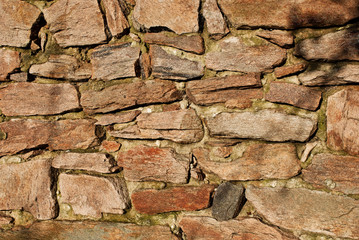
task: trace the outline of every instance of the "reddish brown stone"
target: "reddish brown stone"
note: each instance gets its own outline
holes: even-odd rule
[[[23,209],[31,213],[36,218],[41,220],[54,218],[56,213],[56,206],[55,197],[52,190],[53,185],[51,175],[51,162],[47,159],[40,159],[18,164],[0,164],[0,210],[6,210]]]
[[[359,2],[355,0],[331,1],[333,0],[305,0],[301,1],[291,0],[281,1],[283,0],[254,0],[250,1],[246,0],[218,0],[221,9],[234,27],[238,28],[253,27],[280,28],[291,29],[305,27],[324,27],[342,25],[353,19],[359,17],[359,12],[357,8]],[[316,8],[312,8],[314,4]]]
[[[348,156],[343,156],[328,154],[319,154],[314,157],[310,166],[303,170],[303,176],[304,180],[313,184],[319,187],[326,187],[343,192],[347,194],[359,194],[359,177],[357,173],[359,172],[359,158]]]
[[[113,36],[119,36],[126,30],[130,27],[128,22],[122,10],[119,2],[118,1],[104,0],[102,2],[105,10],[106,20],[107,20],[107,24],[112,35]]]
[[[168,105],[164,105],[162,106],[162,110],[163,112],[172,111],[181,110],[181,106],[180,103],[177,102],[177,103],[172,104]]]
[[[290,75],[298,73],[306,69],[306,64],[302,63],[300,63],[298,64],[292,65],[275,68],[274,72],[276,77],[279,78]]]
[[[125,123],[130,122],[135,120],[137,116],[142,112],[138,110],[134,110],[136,111],[122,112],[121,112],[117,114],[110,114],[102,115],[98,118],[97,119],[96,125],[107,125]]]
[[[269,41],[282,47],[286,47],[287,48],[294,44],[294,39],[293,35],[289,32],[280,30],[270,30],[272,31],[266,30],[261,30],[256,33],[256,35],[265,39]]]
[[[151,28],[161,27],[165,27],[170,29],[179,34],[195,32],[199,30],[198,17],[199,19],[198,12],[200,5],[200,0],[189,0],[185,1],[179,0],[168,1],[154,0],[136,0],[136,4],[134,9],[133,16],[134,27],[138,30],[151,30]]]
[[[223,139],[219,140],[213,140],[207,141],[206,140],[205,145],[208,145],[214,147],[228,147],[236,145],[240,143],[242,141],[235,139]]]
[[[174,83],[168,81],[152,80],[151,81],[128,83],[111,86],[100,91],[91,90],[91,89],[82,91],[81,100],[81,104],[85,112],[90,113],[100,113],[109,112],[145,104],[164,103],[176,101],[182,98],[181,92],[177,90]]]
[[[50,150],[84,149],[88,148],[96,144],[98,140],[95,131],[94,121],[84,119],[74,120],[47,121],[27,119],[14,119],[9,121],[0,123],[0,130],[7,135],[5,140],[0,140],[0,155],[13,154],[25,150],[47,145]]]
[[[328,97],[327,112],[327,142],[328,146],[334,150],[343,150],[347,152],[352,155],[359,155],[359,122],[358,118],[359,108],[359,91],[352,89],[344,89]]]
[[[100,218],[102,213],[123,214],[125,209],[129,207],[129,199],[126,185],[123,179],[112,177],[98,177],[86,175],[71,175],[62,173],[59,177],[59,190],[61,194],[60,202],[70,204],[75,214],[78,214]]]
[[[3,48],[1,49],[0,50],[0,81],[2,81],[6,80],[9,74],[12,73],[15,69],[20,68],[20,60],[21,62],[20,56],[20,52],[10,50]]]
[[[0,108],[3,114],[7,116],[17,116],[24,115],[22,116],[39,115],[48,115],[57,114],[72,110],[78,109],[80,108],[78,94],[76,88],[70,84],[66,83],[62,84],[49,84],[27,83],[15,83],[0,89]]]
[[[202,8],[203,10],[203,16],[206,20],[207,30],[211,37],[215,39],[219,39],[221,38],[229,32],[229,30],[220,10],[217,4],[217,0],[206,0],[203,4]]]
[[[214,148],[213,153],[216,156],[222,158],[228,158],[232,153],[233,152],[233,148],[232,147],[222,146],[223,147],[218,147]]]
[[[151,44],[156,44],[161,45],[168,46],[180,49],[185,51],[194,53],[199,54],[203,54],[205,50],[204,47],[204,41],[202,37],[198,35],[187,36],[185,35],[182,36],[174,35],[167,33],[161,32],[159,33],[146,33],[144,36],[144,42]]]
[[[296,154],[296,149],[294,145],[290,144],[253,144],[248,147],[242,157],[228,162],[216,162],[210,159],[208,150],[203,148],[198,148],[193,150],[193,153],[202,169],[214,173],[224,180],[238,180],[242,181],[249,180],[274,179],[287,179],[297,175],[301,169],[299,160]]]
[[[321,91],[312,89],[307,87],[295,84],[288,83],[282,82],[272,82],[270,85],[270,89],[264,98],[268,101],[278,103],[284,103],[288,104],[313,111],[317,109],[320,103],[321,99]]]
[[[211,194],[214,189],[214,185],[203,185],[199,187],[175,187],[167,189],[159,190],[154,190],[150,189],[146,190],[142,190],[135,192],[131,195],[132,203],[134,207],[138,212],[148,214],[154,214],[166,212],[177,211],[192,211],[204,209],[210,206],[210,202]]]
[[[0,11],[1,20],[0,25],[0,45],[4,45],[18,47],[25,47],[29,44],[30,40],[31,30],[33,25],[38,18],[41,12],[38,8],[33,5],[23,1],[17,0],[1,0]]]
[[[119,150],[121,148],[122,144],[115,141],[105,141],[107,140],[103,141],[100,147],[100,151],[115,152]]]
[[[49,7],[43,10],[44,16],[50,30],[53,34],[56,41],[62,47],[79,46],[99,44],[105,42],[107,39],[105,32],[105,28],[102,15],[100,11],[98,2],[95,0],[74,0],[70,1],[64,0],[56,1],[56,2]]]
[[[124,176],[126,180],[133,181],[160,181],[176,183],[185,183],[187,182],[189,167],[189,157],[176,153],[173,148],[166,148],[152,147],[141,145],[124,152],[120,152],[118,155],[118,165],[123,168]]]

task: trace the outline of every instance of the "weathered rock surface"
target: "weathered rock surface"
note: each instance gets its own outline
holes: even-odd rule
[[[266,0],[256,0],[252,1],[242,0],[218,0],[219,6],[234,27],[239,28],[255,27],[274,28],[281,28],[290,29],[304,27],[324,27],[336,25],[342,25],[351,20],[359,17],[359,12],[357,8],[358,4],[358,0],[345,0],[340,2],[328,0],[302,0],[304,1],[288,0],[284,1],[278,0],[274,0],[270,1]],[[313,9],[313,4],[315,4],[315,9]]]
[[[87,63],[82,63],[72,56],[66,55],[51,55],[47,62],[40,64],[36,64],[31,66],[28,73],[35,75],[48,78],[63,79],[72,80],[74,81],[88,79],[90,78],[92,74],[91,69],[91,65]]]
[[[168,46],[172,47],[189,52],[191,52],[197,54],[203,54],[205,50],[204,43],[204,41],[202,37],[198,35],[187,36],[187,35],[174,36],[164,32],[159,32],[161,33],[146,33],[144,36],[144,42],[151,44],[154,44]]]
[[[10,75],[10,79],[11,81],[20,82],[24,82],[28,81],[28,73],[26,72],[22,72],[18,73],[14,73]]]
[[[203,17],[205,18],[208,32],[211,36],[212,38],[217,39],[221,38],[229,32],[229,30],[220,10],[217,4],[217,0],[206,0],[203,4],[202,8],[203,10]]]
[[[75,214],[90,216],[97,218],[101,218],[101,213],[123,214],[125,209],[129,207],[129,198],[127,188],[123,179],[112,177],[98,177],[86,175],[71,175],[63,173],[59,175],[59,190],[61,193],[60,203],[70,204]]]
[[[317,65],[311,66],[303,73],[299,75],[299,80],[303,85],[312,86],[335,85],[350,84],[354,84],[359,82],[359,65],[353,64],[342,65],[340,66],[329,64],[322,64],[318,66]]]
[[[123,167],[124,176],[126,180],[133,181],[159,181],[177,183],[186,183],[188,178],[189,164],[189,157],[176,153],[173,148],[166,148],[152,147],[141,145],[124,152],[120,152],[118,155],[118,166]]]
[[[98,44],[105,42],[107,39],[105,32],[105,28],[102,15],[100,11],[98,2],[95,0],[75,0],[71,1],[65,0],[61,0],[56,2],[49,7],[44,9],[43,11],[45,19],[58,44],[62,47],[91,45]]]
[[[91,56],[91,60],[93,73],[92,78],[102,80],[110,80],[120,78],[132,77],[136,77],[136,73],[135,66],[139,58],[140,53],[140,49],[137,47],[132,47],[130,43],[122,43],[120,44],[113,44],[100,46],[95,48]]]
[[[214,185],[203,185],[199,187],[175,187],[167,189],[159,190],[148,189],[146,190],[141,190],[134,192],[131,196],[132,203],[134,207],[138,212],[148,214],[154,214],[166,212],[177,211],[192,211],[204,209],[210,206],[210,202],[211,194],[214,189]]]
[[[249,102],[250,99],[261,98],[263,97],[263,93],[261,89],[254,89],[242,90],[245,89],[255,87],[261,87],[260,74],[252,73],[244,75],[235,75],[223,77],[219,77],[200,80],[191,81],[187,83],[186,88],[186,93],[189,99],[194,103],[200,105],[208,105],[216,103],[225,103],[231,100],[236,99],[248,99]]]
[[[99,117],[97,119],[96,125],[103,125],[103,126],[107,125],[125,123],[130,122],[135,120],[136,118],[141,112],[140,110],[136,110],[127,112],[122,112],[115,114],[110,114],[102,115]]]
[[[165,139],[181,143],[191,143],[200,141],[203,137],[204,134],[202,125],[200,120],[193,109],[185,109],[187,110],[182,110],[154,113],[144,113],[137,117],[137,125],[127,127],[124,129],[110,132],[109,134],[114,137],[133,139]]]
[[[187,59],[174,55],[168,53],[159,46],[153,45],[150,48],[151,65],[152,71],[152,75],[157,78],[163,79],[176,80],[185,80],[197,78],[201,77],[204,73],[204,69],[203,65],[199,62],[194,61]]]
[[[171,232],[169,227],[163,226],[141,226],[133,224],[129,224],[104,222],[58,221],[43,221],[35,223],[28,228],[26,228],[19,230],[0,232],[0,239],[17,240],[22,239],[26,236],[36,236],[37,239],[42,240],[56,240],[93,239],[100,239],[112,240],[125,239],[148,240],[173,240],[178,239]]]
[[[234,220],[219,222],[212,218],[208,217],[189,216],[185,216],[180,221],[179,225],[185,234],[188,240],[195,240],[206,239],[211,240],[224,239],[243,240],[247,239],[256,240],[266,239],[277,240],[282,240],[297,239],[293,237],[285,235],[275,228],[266,225],[254,218],[242,218]]]
[[[306,69],[306,64],[302,63],[301,63],[293,65],[285,66],[284,66],[276,68],[275,69],[274,71],[276,78],[280,78],[286,76],[298,73]]]
[[[56,168],[67,169],[71,169],[91,171],[102,173],[111,173],[110,169],[116,164],[109,158],[103,153],[82,153],[66,152],[62,152],[52,160],[52,167]]]
[[[359,29],[348,29],[326,34],[318,38],[306,39],[302,41],[296,45],[295,53],[302,56],[308,60],[327,60],[331,61],[346,60],[359,60],[358,41],[359,33]],[[357,10],[357,11],[359,15],[359,11]]]
[[[119,1],[103,0],[102,2],[104,7],[106,18],[107,24],[112,36],[116,37],[121,35],[126,30],[130,27],[125,15],[124,14],[121,8]]]
[[[257,32],[256,35],[269,41],[282,47],[290,47],[294,42],[294,38],[291,32],[284,31],[280,30],[261,30]]]
[[[52,190],[51,167],[51,162],[47,159],[40,160],[35,160],[18,164],[0,164],[0,210],[6,210],[23,209],[31,213],[36,218],[41,220],[54,218],[56,213],[56,208],[55,197]]]
[[[20,61],[21,61],[20,57],[20,53],[16,51],[10,50],[4,48],[0,48],[0,81],[3,81],[7,79],[8,75],[14,71],[15,69],[20,68]]]
[[[324,234],[337,237],[358,239],[359,233],[358,225],[359,221],[358,217],[359,211],[359,201],[348,197],[332,195],[325,192],[313,191],[306,189],[269,188],[262,188],[246,187],[246,199],[253,204],[254,208],[270,222],[278,226],[291,230],[306,231]]]
[[[15,221],[14,220],[13,218],[8,216],[4,216],[0,215],[0,229],[1,229],[5,226],[10,224]]]
[[[13,154],[23,150],[46,146],[51,150],[85,149],[96,144],[98,140],[95,131],[94,121],[85,119],[73,120],[47,121],[27,119],[14,119],[9,121],[0,123],[0,130],[7,135],[5,140],[0,140],[0,155]]]
[[[343,156],[328,154],[317,154],[313,159],[311,164],[308,168],[304,169],[302,173],[304,180],[313,184],[320,187],[326,187],[343,192],[347,194],[359,194],[359,177],[357,173],[359,172],[359,158],[355,157],[347,156]]]
[[[352,155],[359,155],[359,120],[358,116],[359,108],[359,91],[352,89],[344,89],[328,97],[327,112],[327,143],[329,147],[335,150],[343,150],[347,152]]]
[[[104,140],[106,141],[103,141],[100,147],[100,151],[114,152],[118,151],[121,148],[122,144],[115,141],[110,141]]]
[[[293,115],[289,115],[273,110],[261,110],[257,112],[226,113],[221,113],[213,117],[207,118],[207,124],[211,136],[227,138],[242,138],[261,139],[269,141],[297,141],[304,142],[309,138],[316,129],[317,123],[311,119]]]
[[[199,165],[206,171],[212,172],[219,176],[221,179],[228,180],[238,180],[243,181],[250,180],[273,179],[287,179],[297,175],[301,169],[299,160],[296,153],[296,149],[294,145],[281,143],[282,144],[253,144],[248,147],[241,158],[235,159],[229,162],[217,162],[210,159],[209,152],[207,149],[201,148],[194,149],[193,153],[197,160]]]
[[[18,47],[26,47],[30,41],[31,29],[34,24],[38,18],[41,12],[38,8],[26,2],[18,0],[2,0],[0,6],[0,15],[2,19],[0,23],[0,45],[4,45]]]
[[[272,82],[270,85],[270,89],[264,98],[268,101],[278,103],[284,103],[292,105],[301,108],[313,111],[317,109],[320,103],[321,99],[321,91],[312,89],[307,87],[295,84],[288,83],[282,82]]]
[[[232,71],[251,72],[261,72],[269,70],[275,66],[280,65],[286,58],[286,50],[283,49],[273,44],[269,43],[261,45],[255,46],[246,45],[241,38],[237,37],[229,37],[219,41],[218,46],[220,50],[210,52],[206,54],[206,64],[207,68],[219,71],[226,70]]]
[[[239,212],[242,203],[245,197],[244,194],[244,189],[242,185],[235,185],[229,182],[227,182],[218,186],[218,187],[214,195],[213,202],[212,211],[212,215],[216,220],[221,221],[226,221],[231,219],[235,217]]]
[[[70,84],[66,83],[62,84],[49,84],[27,83],[14,83],[0,89],[0,108],[3,114],[7,116],[15,116],[46,115],[57,114],[80,108],[79,101],[76,88]]]
[[[81,100],[81,104],[85,112],[92,114],[93,113],[102,113],[129,108],[130,107],[147,104],[164,103],[173,102],[182,98],[182,93],[176,89],[175,84],[169,81],[151,80],[151,81],[128,83],[111,86],[100,91],[90,90],[91,89],[82,91]]]
[[[173,31],[178,34],[197,32],[199,28],[198,12],[200,4],[200,0],[190,0],[186,1],[178,0],[169,1],[153,0],[136,0],[136,3],[133,14],[133,20],[135,28],[139,30],[150,30],[154,28],[167,28]]]

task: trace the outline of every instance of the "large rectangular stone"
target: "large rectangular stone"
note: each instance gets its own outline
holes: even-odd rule
[[[13,72],[15,69],[20,68],[20,61],[21,61],[19,52],[3,48],[0,48],[0,81],[3,81],[7,79],[9,74]]]

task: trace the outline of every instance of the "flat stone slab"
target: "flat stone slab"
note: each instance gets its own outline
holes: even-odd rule
[[[128,30],[130,26],[123,11],[122,11],[120,3],[118,1],[104,0],[102,2],[102,3],[104,7],[106,18],[107,24],[112,36],[117,37],[121,36],[126,30]]]
[[[115,114],[107,114],[99,116],[97,119],[96,125],[100,125],[104,126],[108,125],[115,124],[127,123],[135,120],[136,118],[141,112],[140,110],[133,110],[135,111],[122,112]]]
[[[280,30],[261,30],[257,32],[256,35],[267,40],[272,43],[273,43],[282,47],[288,48],[294,44],[294,37],[291,32]]]
[[[307,68],[307,65],[303,63],[299,63],[297,64],[291,65],[274,68],[276,69],[274,71],[276,78],[281,78],[286,76],[295,74],[299,73],[303,71]],[[306,85],[305,83],[304,85]]]
[[[202,7],[203,11],[203,18],[204,16],[206,22],[207,30],[211,37],[215,39],[218,39],[222,37],[228,33],[229,31],[227,24],[219,8],[216,0],[209,0],[204,2]]]
[[[3,81],[7,79],[9,74],[20,67],[21,60],[19,52],[3,48],[0,48],[0,81]]]

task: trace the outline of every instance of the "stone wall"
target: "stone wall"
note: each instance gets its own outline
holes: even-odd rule
[[[87,0],[0,0],[0,110],[0,239],[157,239],[299,239],[303,240],[326,239],[359,239],[359,50],[359,0]]]

